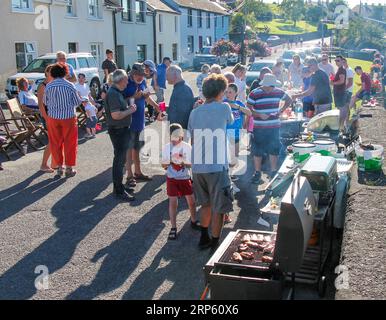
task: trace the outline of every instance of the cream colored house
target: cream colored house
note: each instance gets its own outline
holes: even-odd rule
[[[8,77],[23,69],[31,61],[38,56],[52,51],[51,40],[51,33],[49,29],[49,21],[45,21],[49,16],[48,5],[51,1],[49,0],[0,0],[0,16],[1,26],[0,33],[1,37],[0,46],[1,57],[0,64],[0,93],[4,93],[6,82]]]
[[[149,10],[153,13],[153,17],[154,49],[155,47],[154,55],[156,62],[161,63],[164,57],[168,57],[172,59],[174,63],[178,63],[182,61],[181,59],[180,30],[180,19],[181,13],[166,4],[160,0],[147,0]]]

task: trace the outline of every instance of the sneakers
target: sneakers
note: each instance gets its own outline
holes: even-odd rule
[[[124,193],[118,193],[114,192],[114,196],[115,196],[117,200],[124,202],[131,202],[135,201],[135,197],[131,195],[126,191],[122,192]]]
[[[89,134],[85,135],[84,138],[88,140],[93,138],[93,135]]]
[[[251,181],[252,184],[260,185],[263,182],[261,178],[262,177],[261,172],[256,172],[252,178]]]

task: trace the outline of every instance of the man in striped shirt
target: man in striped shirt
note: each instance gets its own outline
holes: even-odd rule
[[[273,74],[266,74],[261,83],[261,87],[254,90],[249,95],[247,103],[252,112],[254,123],[254,129],[252,143],[252,152],[254,157],[255,173],[252,179],[252,183],[257,184],[261,184],[261,175],[262,159],[265,154],[270,155],[271,173],[271,177],[275,176],[277,169],[279,152],[281,147],[280,140],[280,114],[281,110],[287,108],[292,102],[291,98],[280,88],[281,84]],[[282,101],[284,101],[284,106],[280,108]]]

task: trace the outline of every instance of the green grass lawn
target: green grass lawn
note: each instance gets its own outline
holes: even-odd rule
[[[313,32],[317,32],[317,26],[309,23],[305,21],[298,21],[296,27],[294,26],[292,21],[285,21],[281,19],[273,19],[275,20],[264,22],[259,22],[257,27],[261,28],[267,25],[270,29],[270,34],[285,35],[299,35],[304,33]],[[334,25],[328,25],[329,29],[333,29]]]

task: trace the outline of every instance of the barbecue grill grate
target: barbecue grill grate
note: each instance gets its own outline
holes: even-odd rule
[[[263,270],[267,270],[271,269],[271,263],[266,263],[262,261],[262,256],[268,256],[273,258],[274,252],[270,254],[264,253],[256,248],[248,248],[247,252],[254,252],[254,259],[252,260],[243,259],[243,262],[237,262],[232,259],[233,253],[238,251],[239,245],[243,243],[242,241],[245,235],[250,234],[248,235],[257,234],[255,235],[271,236],[274,241],[276,236],[274,233],[267,232],[249,231],[239,231],[235,236],[233,240],[229,246],[216,264],[216,265],[220,265],[231,266],[238,268],[250,268]]]

